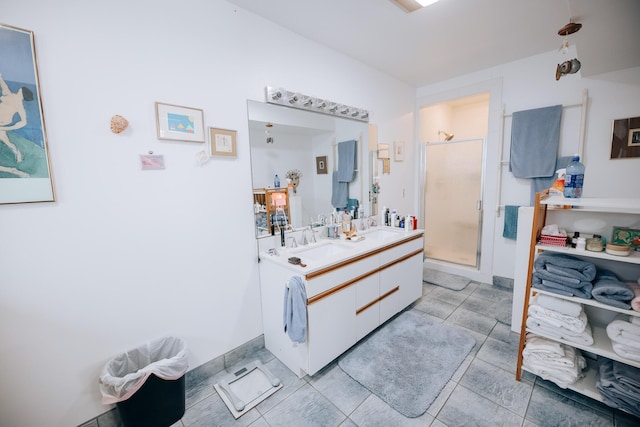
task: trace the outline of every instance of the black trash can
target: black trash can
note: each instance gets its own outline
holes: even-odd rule
[[[136,391],[129,399],[116,403],[123,424],[127,427],[150,427],[171,426],[182,418],[185,412],[185,375],[176,380],[164,380],[152,374],[147,379],[141,388]]]
[[[186,349],[182,340],[172,337],[166,337],[149,343],[130,351],[122,354],[111,360],[105,367],[99,381],[102,394],[102,402],[106,404],[115,403],[118,409],[122,423],[126,427],[168,427],[180,420],[185,412],[185,376],[188,366]]]

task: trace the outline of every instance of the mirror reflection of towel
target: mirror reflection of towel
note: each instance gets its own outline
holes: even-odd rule
[[[346,207],[348,202],[348,182],[340,182],[338,176],[338,171],[334,171],[332,177],[332,197],[331,202],[333,207],[337,209],[342,209]]]
[[[340,182],[350,182],[355,178],[357,158],[356,155],[357,140],[351,140],[338,143],[338,177]]]

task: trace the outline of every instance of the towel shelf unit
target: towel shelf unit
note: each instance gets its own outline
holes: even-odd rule
[[[549,336],[545,337],[581,350],[588,353],[586,375],[568,388],[589,397],[602,402],[603,398],[596,387],[598,376],[598,367],[593,358],[603,357],[623,363],[640,369],[640,362],[622,357],[613,350],[611,341],[606,332],[606,325],[618,315],[623,314],[640,317],[640,312],[623,309],[601,303],[595,300],[567,296],[532,288],[532,278],[535,258],[539,254],[545,252],[568,254],[593,263],[599,268],[604,268],[614,271],[621,280],[636,281],[640,275],[640,252],[632,252],[628,257],[612,255],[602,252],[594,252],[550,245],[543,245],[539,243],[542,228],[547,224],[557,224],[562,228],[576,227],[576,224],[597,222],[604,231],[599,234],[610,237],[612,226],[621,223],[636,222],[640,220],[640,199],[616,199],[594,198],[570,199],[550,195],[548,190],[536,194],[533,222],[530,245],[526,288],[516,372],[516,380],[520,381],[523,369],[523,351],[526,341],[529,300],[536,294],[544,294],[581,304],[589,320],[594,341],[590,346],[582,345]],[[586,232],[588,230],[570,230]],[[545,336],[537,332],[538,336]]]

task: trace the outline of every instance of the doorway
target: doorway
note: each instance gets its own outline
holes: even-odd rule
[[[419,133],[422,143],[422,163],[423,221],[425,232],[425,256],[429,260],[454,264],[478,270],[480,265],[481,249],[484,168],[489,116],[489,92],[475,95],[420,108]]]

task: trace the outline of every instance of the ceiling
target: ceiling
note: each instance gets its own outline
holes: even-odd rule
[[[444,0],[409,14],[388,0],[229,0],[227,1],[303,36],[347,55],[415,87],[419,87],[461,75],[558,49],[563,39],[556,32],[571,20],[584,24],[580,31],[570,36],[570,43],[576,46],[578,58],[582,63],[581,76],[586,77],[599,76],[611,72],[640,66],[640,0]],[[555,65],[549,75],[555,76]]]

